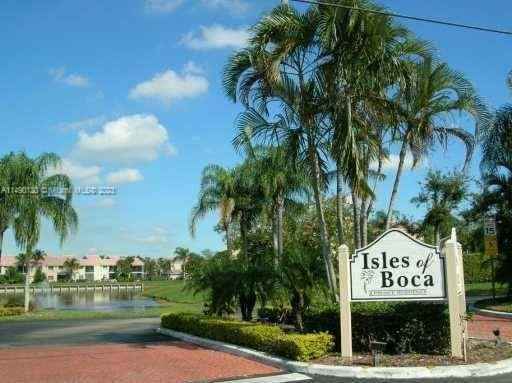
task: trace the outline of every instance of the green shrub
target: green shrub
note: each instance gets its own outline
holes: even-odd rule
[[[464,271],[465,283],[469,283],[488,282],[492,280],[492,275],[490,262],[488,257],[481,253],[471,253],[469,254],[464,254],[463,258],[464,266]]]
[[[284,324],[294,324],[294,319],[292,313],[292,309],[289,307],[266,307],[260,308],[257,311],[258,318],[263,319],[271,323]]]
[[[370,341],[375,340],[387,342],[386,353],[404,353],[409,352],[435,354],[445,354],[450,346],[449,320],[446,305],[425,303],[354,303],[352,307],[352,324],[353,346],[355,351],[369,351]],[[325,331],[335,336],[336,349],[339,349],[340,342],[339,315],[339,305],[329,305],[310,308],[306,313],[304,318],[306,331],[310,332],[319,331]]]
[[[255,349],[295,360],[306,361],[327,354],[333,346],[333,337],[325,333],[305,334],[285,334],[280,327],[267,325],[208,317],[196,314],[172,313],[162,315],[161,324],[163,328],[189,333],[197,336],[230,343]]]
[[[21,315],[24,313],[24,308],[22,307],[0,307],[0,317],[12,316]]]

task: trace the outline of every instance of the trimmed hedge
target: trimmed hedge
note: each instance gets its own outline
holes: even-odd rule
[[[12,316],[21,315],[24,313],[24,308],[22,307],[0,307],[0,317]]]
[[[450,344],[449,318],[446,306],[442,304],[422,303],[356,303],[352,304],[352,324],[353,346],[355,351],[369,351],[370,342],[374,340],[387,342],[386,353],[411,353],[444,354],[448,351]],[[331,334],[335,335],[336,349],[339,349],[340,341],[339,316],[339,305],[329,305],[327,306],[309,308],[304,317],[304,323],[306,331],[326,331]]]
[[[228,320],[195,314],[181,313],[170,313],[161,316],[161,327],[215,340],[226,342],[255,349],[299,361],[305,361],[323,356],[330,351],[334,343],[334,338],[329,334],[322,332],[311,334],[285,334],[280,327],[232,320]]]

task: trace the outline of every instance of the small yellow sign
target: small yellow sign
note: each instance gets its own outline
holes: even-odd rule
[[[486,256],[498,256],[498,245],[496,236],[485,236],[484,239],[484,251]]]

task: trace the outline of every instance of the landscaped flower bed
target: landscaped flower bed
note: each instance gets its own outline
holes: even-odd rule
[[[162,328],[183,332],[201,337],[248,347],[261,351],[299,361],[306,361],[324,356],[332,349],[334,342],[334,337],[324,332],[307,334],[284,333],[281,328],[277,326],[257,324],[253,323],[209,317],[202,315],[177,313],[179,314],[164,314],[161,318],[161,324]]]
[[[451,357],[450,355],[418,354],[414,353],[389,355],[385,354],[381,357],[380,366],[385,367],[418,367],[422,366],[427,367],[458,365],[481,363],[492,363],[501,360],[512,358],[512,345],[504,343],[497,348],[493,341],[487,341],[470,339],[468,342],[467,353],[467,361]],[[310,362],[321,364],[343,366],[366,366],[368,367],[373,365],[373,356],[369,353],[355,353],[351,361],[341,357],[339,353],[332,353],[316,359]]]

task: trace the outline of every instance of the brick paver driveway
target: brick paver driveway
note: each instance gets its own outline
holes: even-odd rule
[[[25,322],[0,322],[0,383],[93,383],[114,382],[119,383],[202,382],[235,377],[268,374],[279,372],[275,368],[242,358],[203,348],[155,334],[153,330],[158,324],[158,320],[112,320]]]
[[[44,382],[53,383],[93,383],[111,382],[122,383],[160,383],[195,382],[250,375],[274,373],[279,370],[252,361],[216,351],[200,348],[180,341],[168,341],[165,342],[86,345],[82,346],[32,347],[23,347],[0,350],[0,360],[1,382],[6,383]]]
[[[481,339],[494,339],[493,330],[500,329],[500,335],[502,340],[510,342],[512,341],[512,319],[506,318],[501,318],[486,316],[478,315],[473,316],[473,320],[468,323],[468,332],[470,336],[475,337]]]

